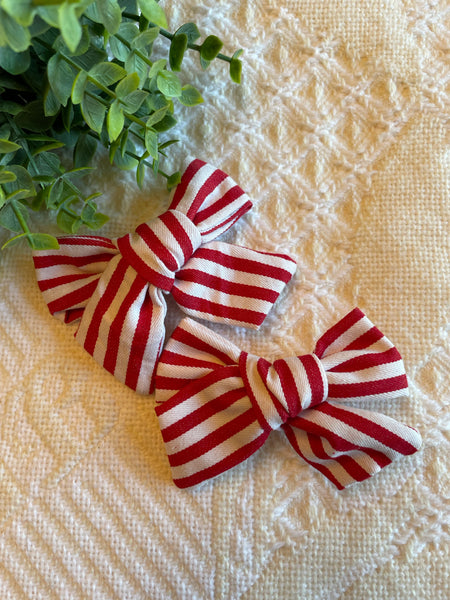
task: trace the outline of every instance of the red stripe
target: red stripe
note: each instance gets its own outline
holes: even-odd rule
[[[312,452],[321,460],[334,461],[340,465],[354,481],[362,481],[370,477],[371,473],[367,472],[350,454],[344,455],[329,456],[325,451],[321,437],[308,433],[308,440],[310,444]]]
[[[183,378],[163,376],[156,374],[155,381],[155,386],[156,390],[180,390],[187,385],[192,382],[192,378]],[[166,401],[161,401],[155,400],[158,402],[164,402]]]
[[[204,360],[199,359],[191,357],[187,357],[182,354],[176,353],[166,349],[164,352],[163,356],[159,362],[160,365],[164,364],[176,366],[185,366],[193,368],[203,368],[216,369],[219,365],[215,362]]]
[[[399,361],[401,358],[400,354],[396,348],[393,347],[383,352],[367,352],[360,356],[355,357],[345,361],[327,370],[329,372],[353,372],[377,366]]]
[[[173,339],[191,347],[201,352],[208,353],[220,360],[226,365],[234,365],[236,364],[230,356],[196,336],[179,326],[175,330],[172,335],[172,339]],[[160,360],[164,360],[164,352]]]
[[[37,270],[58,265],[71,265],[80,267],[95,263],[108,262],[116,255],[113,253],[105,253],[91,254],[84,256],[53,255],[51,256],[34,256],[33,258],[35,267]]]
[[[142,239],[148,247],[150,251],[156,255],[170,270],[175,272],[179,266],[172,254],[149,226],[146,222],[137,227],[136,232]]]
[[[113,374],[116,366],[121,334],[125,320],[128,315],[130,308],[146,284],[145,281],[138,277],[136,277],[131,285],[129,290],[126,296],[122,302],[116,315],[110,326],[108,335],[107,346],[103,365],[106,370]],[[131,354],[133,351],[133,346],[131,346]],[[128,337],[130,332],[127,331]]]
[[[68,275],[56,277],[51,279],[42,280],[38,281],[39,288],[42,292],[76,281],[84,280],[84,279],[93,277],[93,273],[78,273],[76,274]],[[97,276],[98,281],[99,276]]]
[[[231,269],[246,273],[269,277],[283,282],[288,283],[293,275],[285,269],[266,264],[263,260],[259,261],[233,256],[211,248],[201,247],[194,253],[192,258],[204,259]],[[251,252],[263,255],[264,254],[254,250]],[[241,247],[233,245],[233,250]]]
[[[223,366],[196,380],[190,380],[190,383],[170,398],[155,407],[156,415],[160,416],[182,403],[191,397],[201,392],[212,385],[217,383],[222,380],[234,377],[239,377],[240,375],[239,369],[237,365],[231,365],[227,366]]]
[[[64,321],[65,324],[69,324],[81,318],[84,312],[85,308],[81,308],[73,309],[68,310],[65,312]]]
[[[415,453],[417,448],[401,437],[384,427],[362,416],[337,407],[329,403],[324,403],[315,409],[323,413],[335,418],[363,433],[373,438],[383,444],[404,455],[409,455]]]
[[[277,411],[280,418],[284,422],[289,418],[289,414],[285,407],[270,389],[267,383],[269,371],[273,365],[268,361],[262,358],[259,358],[257,364],[257,369],[260,376],[264,384],[274,406]]]
[[[196,195],[186,214],[188,218],[190,218],[195,224],[195,216],[207,197],[225,180],[227,179],[228,175],[219,169],[215,169],[213,172],[204,183],[199,190]]]
[[[185,194],[187,188],[189,184],[198,171],[207,163],[198,159],[194,159],[188,166],[182,176],[180,182],[176,188],[172,201],[170,205],[169,210],[175,210],[183,198]]]
[[[138,322],[136,327],[131,345],[131,351],[128,361],[125,384],[134,390],[137,385],[145,350],[146,349],[153,319],[153,303],[149,295],[145,294],[144,300],[141,306],[139,316]],[[163,340],[158,340],[158,333],[164,337],[164,332],[154,332],[153,337],[153,344],[159,343],[159,349]],[[153,373],[149,375],[148,389],[149,393],[152,386]]]
[[[198,211],[194,218],[194,222],[197,226],[212,216],[218,213],[228,206],[234,202],[243,195],[244,195],[244,191],[237,185],[228,190],[218,201],[202,210]]]
[[[159,288],[168,291],[172,289],[174,278],[165,276],[153,269],[143,261],[139,255],[134,250],[131,245],[129,235],[127,235],[118,239],[117,242],[118,246],[123,257],[135,270],[142,277],[147,281]]]
[[[245,388],[241,387],[236,389],[232,389],[214,398],[171,425],[162,430],[163,441],[167,443],[184,434],[190,430],[218,413],[225,411],[236,402],[246,396],[246,392]]]
[[[208,236],[215,231],[221,229],[220,233],[224,233],[226,231],[238,220],[247,212],[252,208],[252,202],[248,201],[226,219],[222,221],[216,225],[207,230],[202,231],[202,236]],[[220,234],[218,233],[216,237]]]
[[[310,407],[312,407],[319,404],[325,400],[325,395],[324,385],[320,369],[316,361],[312,355],[304,355],[298,357],[305,369],[312,395]]]
[[[387,456],[381,452],[377,450],[370,448],[365,448],[364,451],[367,455],[371,457],[380,467],[381,468],[383,468],[388,465],[391,464],[392,460]]]
[[[262,429],[269,432],[271,428],[269,424],[266,420],[257,401],[252,388],[248,379],[247,372],[247,366],[248,352],[241,352],[239,359],[239,370],[246,390],[252,405],[256,419],[258,420],[258,422]]]
[[[293,448],[301,458],[311,466],[315,468],[331,481],[340,491],[345,487],[337,480],[329,469],[324,465],[320,463],[316,463],[308,459],[302,452],[299,446],[293,429],[288,423],[281,425],[287,437]]]
[[[78,289],[63,296],[48,303],[48,309],[52,315],[58,312],[69,310],[73,307],[91,298],[98,284],[98,279],[95,280]]]
[[[301,411],[301,400],[299,396],[297,386],[293,375],[285,360],[279,359],[274,362],[273,366],[279,377],[284,395],[288,406],[288,417],[294,417]]]
[[[262,300],[273,303],[278,299],[279,292],[267,288],[251,285],[233,282],[211,274],[207,272],[190,268],[182,268],[176,274],[176,280],[198,283],[212,289],[231,295]]]
[[[356,383],[329,384],[328,395],[329,398],[349,398],[360,397],[391,392],[394,391],[406,390],[408,386],[406,375],[400,375],[379,380]]]
[[[359,309],[355,308],[338,322],[324,333],[318,341],[315,347],[314,353],[320,358],[322,357],[327,348],[356,323],[364,317],[364,313]]]
[[[182,251],[184,256],[185,262],[192,256],[194,249],[190,238],[188,234],[184,228],[173,213],[169,211],[165,213],[160,217],[161,221],[165,224],[175,238],[180,247]],[[177,265],[177,269],[182,265]]]
[[[84,348],[92,355],[94,352],[98,336],[99,329],[104,315],[113,301],[122,282],[126,271],[128,267],[126,261],[121,258],[118,263],[110,279],[107,284],[104,294],[99,300],[96,306],[87,330],[86,337],[84,344]]]
[[[223,319],[227,319],[243,323],[251,324],[258,326],[262,324],[266,315],[265,313],[241,308],[229,307],[219,303],[189,295],[181,291],[179,288],[173,287],[172,294],[175,300],[181,308],[193,310],[215,316]]]
[[[190,487],[217,476],[223,473],[244,461],[257,451],[265,442],[270,432],[262,432],[260,436],[238,449],[234,452],[215,464],[189,476],[182,478],[174,479],[174,483],[180,488],[185,488]]]
[[[384,337],[383,333],[373,325],[372,328],[344,348],[344,351],[358,350],[362,350],[371,346],[382,338]]]
[[[185,448],[173,454],[168,455],[170,465],[174,467],[183,465],[192,461],[203,455],[254,423],[256,419],[253,407],[250,407],[247,411],[221,426],[190,446]]]

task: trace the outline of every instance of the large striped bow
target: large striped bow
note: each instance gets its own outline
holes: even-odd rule
[[[226,243],[211,241],[232,226],[252,205],[247,195],[227,174],[200,160],[190,160],[174,193],[169,210],[155,219],[138,227],[135,232],[114,240],[95,236],[74,236],[59,238],[60,250],[35,252],[34,259],[38,282],[51,313],[67,323],[81,319],[76,334],[77,340],[102,366],[131,388],[143,394],[151,391],[154,371],[165,337],[164,321],[167,308],[165,295],[170,292],[180,307],[187,313],[204,319],[257,328],[261,324],[280,293],[295,271],[295,262],[287,256],[260,252]]]
[[[218,475],[243,461],[263,445],[271,430],[282,428],[295,451],[308,463],[317,469],[340,489],[371,476],[400,456],[415,453],[420,446],[421,438],[417,431],[380,413],[344,405],[344,401],[365,401],[396,398],[407,394],[407,381],[401,356],[392,344],[359,309],[354,309],[320,338],[313,354],[277,360],[272,364],[266,360],[240,351],[237,347],[216,333],[188,318],[183,319],[166,346],[159,363],[156,378],[156,409],[175,484],[183,489]]]

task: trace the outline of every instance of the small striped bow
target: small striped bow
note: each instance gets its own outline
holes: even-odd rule
[[[148,393],[152,390],[154,370],[165,338],[166,294],[171,293],[177,303],[187,314],[208,320],[256,328],[261,324],[282,290],[295,271],[295,261],[284,255],[259,252],[231,244],[211,241],[232,226],[252,205],[247,195],[227,174],[198,159],[189,161],[167,211],[155,219],[138,227],[135,232],[113,240],[96,236],[76,236],[59,238],[59,250],[34,252],[34,260],[38,283],[51,313],[67,323],[80,320],[75,338],[102,366],[131,388],[141,393]]]
[[[296,452],[308,463],[320,471],[339,489],[368,478],[400,456],[413,454],[421,446],[421,437],[416,430],[382,414],[344,405],[344,401],[367,401],[375,399],[393,399],[407,394],[407,381],[401,355],[391,343],[357,307],[325,333],[317,343],[313,354],[277,360],[273,363],[241,351],[226,339],[188,318],[183,319],[173,334],[161,356],[156,375],[156,411],[175,483],[180,488],[192,486],[223,473],[246,459],[262,446],[271,430],[281,428]]]

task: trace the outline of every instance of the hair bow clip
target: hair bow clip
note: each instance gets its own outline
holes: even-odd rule
[[[192,486],[225,472],[248,458],[262,446],[273,429],[281,429],[298,455],[324,475],[339,489],[370,477],[399,457],[415,453],[421,445],[421,437],[416,430],[380,413],[347,405],[346,401],[368,402],[375,399],[393,399],[406,395],[408,386],[403,362],[397,349],[370,321],[357,307],[326,332],[319,340],[312,354],[277,360],[273,363],[244,352],[221,336],[189,318],[183,319],[168,342],[159,362],[156,378],[156,412],[175,484],[181,488]]]
[[[170,293],[184,312],[190,315],[211,321],[256,328],[260,326],[284,287],[295,271],[295,261],[285,255],[261,252],[231,244],[213,240],[232,226],[252,205],[247,195],[227,174],[198,159],[189,159],[180,183],[174,191],[169,208],[165,213],[149,222],[139,225],[135,232],[116,239],[94,236],[68,236],[59,238],[60,249],[34,252],[34,261],[39,287],[51,313],[66,323],[80,321],[75,337],[97,362],[129,387],[141,393],[148,393],[152,390],[155,367],[165,339],[166,294]]]

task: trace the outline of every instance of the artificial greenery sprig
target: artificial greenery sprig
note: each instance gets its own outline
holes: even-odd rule
[[[142,187],[147,169],[166,177],[168,189],[179,183],[180,173],[167,174],[160,167],[160,156],[165,156],[165,150],[178,140],[160,138],[177,123],[175,112],[177,102],[189,107],[203,102],[200,92],[191,84],[183,85],[178,76],[186,50],[199,52],[201,68],[206,69],[215,58],[228,62],[231,80],[239,83],[241,76],[240,50],[230,57],[221,53],[223,45],[218,37],[209,34],[199,45],[200,32],[194,23],[183,24],[174,34],[168,31],[164,11],[155,0],[84,0],[71,2],[56,0],[0,0],[0,226],[18,234],[8,240],[5,246],[25,238],[34,249],[57,247],[56,237],[46,234],[32,232],[29,222],[30,210],[47,210],[64,232],[75,233],[82,225],[95,229],[104,224],[108,217],[98,211],[94,200],[99,194],[84,195],[75,181],[87,172],[99,143],[108,149],[111,162],[123,169],[134,169],[138,185]],[[168,59],[152,59],[153,44],[161,36],[170,40]],[[57,150],[63,147],[72,149],[73,167],[64,168]]]

